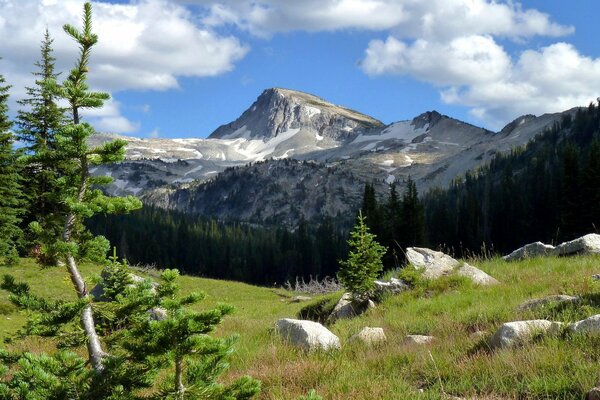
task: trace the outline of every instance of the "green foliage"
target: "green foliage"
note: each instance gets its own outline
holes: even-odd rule
[[[387,249],[375,241],[375,235],[370,233],[364,218],[360,212],[356,224],[350,235],[348,242],[350,249],[347,260],[340,260],[340,269],[338,273],[338,277],[343,286],[355,296],[358,298],[365,298],[371,296],[374,290],[374,281],[383,269],[383,265],[381,260]]]
[[[306,396],[302,396],[297,399],[300,400],[322,400],[322,397],[318,395],[316,391],[313,389],[311,389]]]
[[[299,319],[315,321],[321,323],[325,323],[328,318],[332,312],[339,300],[339,293],[335,293],[323,297],[306,305],[299,311],[297,315]]]
[[[18,226],[23,211],[23,207],[20,179],[20,169],[17,160],[17,155],[13,147],[13,135],[10,129],[12,124],[8,118],[8,91],[10,87],[5,85],[5,78],[0,74],[0,265],[10,265],[15,263],[18,259],[17,247],[22,235]]]

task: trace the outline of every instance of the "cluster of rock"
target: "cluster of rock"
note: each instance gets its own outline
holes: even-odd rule
[[[504,260],[509,261],[517,261],[533,257],[554,255],[555,256],[567,256],[579,254],[600,254],[600,235],[596,234],[588,234],[586,235],[571,241],[565,242],[557,246],[556,247],[539,242],[528,244],[503,257]]]
[[[461,262],[441,252],[425,248],[409,247],[406,251],[406,256],[409,263],[419,270],[423,271],[423,277],[427,279],[436,279],[453,273],[468,278],[478,285],[484,286],[498,284],[497,280],[479,269],[464,262]]]

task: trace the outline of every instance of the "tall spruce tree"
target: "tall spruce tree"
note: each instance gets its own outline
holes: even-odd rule
[[[6,85],[4,77],[0,74],[0,264],[4,264],[8,265],[12,264],[18,259],[17,244],[21,236],[21,232],[18,226],[22,212],[21,187],[19,180],[19,171],[16,153],[13,147],[13,135],[10,129],[12,124],[8,116],[8,102],[10,86]]]
[[[54,79],[45,80],[45,85],[59,97],[68,101],[73,120],[61,126],[55,134],[55,147],[52,152],[52,157],[59,161],[59,178],[56,186],[52,188],[60,203],[66,206],[61,214],[63,222],[62,235],[53,242],[44,245],[42,253],[64,260],[71,280],[79,297],[83,300],[90,301],[86,283],[78,268],[78,260],[82,258],[104,258],[108,249],[108,242],[102,237],[93,237],[83,225],[84,220],[98,213],[116,213],[130,211],[141,207],[140,201],[133,197],[106,197],[96,186],[111,182],[111,178],[90,176],[90,168],[95,165],[119,161],[123,159],[126,142],[119,140],[106,143],[96,148],[90,148],[87,143],[94,130],[92,126],[80,120],[80,110],[88,108],[100,108],[109,97],[107,93],[90,91],[87,83],[88,65],[92,47],[97,43],[98,37],[92,31],[92,8],[90,3],[85,3],[82,31],[70,25],[65,25],[64,30],[79,46],[79,56],[74,67],[62,85],[58,85]],[[91,304],[88,303],[81,312],[81,325],[85,334],[89,360],[95,371],[100,373],[103,369],[103,359],[105,355],[95,327]],[[36,232],[41,233],[42,229],[38,224]]]
[[[46,83],[50,80],[56,80],[59,75],[55,71],[55,60],[52,47],[53,40],[47,29],[41,45],[41,59],[34,64],[39,70],[32,73],[36,77],[35,86],[26,88],[27,98],[18,102],[23,108],[18,112],[17,121],[17,139],[24,145],[23,150],[25,151],[23,176],[24,182],[24,195],[28,200],[29,206],[22,225],[26,228],[32,221],[37,221],[40,225],[43,238],[37,238],[41,242],[48,241],[48,238],[58,235],[62,227],[60,216],[62,205],[59,201],[56,190],[58,176],[59,160],[52,156],[56,148],[56,133],[66,121],[63,109],[57,105],[56,95]],[[35,243],[30,243],[30,247],[36,248]]]
[[[424,208],[422,203],[418,196],[418,192],[414,180],[409,176],[406,183],[406,189],[404,193],[402,203],[403,247],[418,246],[424,242],[425,230]]]

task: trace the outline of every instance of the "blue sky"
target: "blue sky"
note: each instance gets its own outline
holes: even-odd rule
[[[600,96],[600,27],[594,19],[600,14],[600,2],[592,0],[562,1],[557,0],[512,2],[477,0],[314,0],[297,1],[273,0],[154,0],[122,1],[94,2],[100,43],[94,56],[90,77],[93,86],[110,91],[114,99],[104,110],[88,113],[88,118],[98,129],[142,137],[205,137],[217,127],[238,117],[266,87],[283,87],[309,92],[332,102],[358,110],[388,123],[409,118],[432,109],[495,130],[520,114],[558,111],[588,102]],[[0,41],[0,70],[14,86],[14,99],[24,96],[22,87],[28,84],[43,30],[47,25],[54,37],[59,68],[66,69],[73,60],[74,50],[59,28],[64,22],[77,23],[82,0],[0,0],[0,38],[9,34],[13,41]]]

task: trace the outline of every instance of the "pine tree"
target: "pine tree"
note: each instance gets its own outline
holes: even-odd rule
[[[59,176],[54,192],[58,201],[67,207],[61,214],[63,222],[62,235],[58,240],[44,245],[41,252],[49,259],[64,259],[69,275],[79,297],[84,300],[89,299],[88,289],[78,267],[78,258],[103,259],[108,249],[108,242],[102,237],[94,237],[84,228],[83,221],[97,213],[114,213],[125,212],[141,207],[140,200],[130,196],[123,198],[105,196],[96,186],[108,183],[112,180],[106,177],[91,177],[90,168],[95,165],[116,162],[123,159],[126,142],[119,140],[106,143],[96,148],[89,148],[87,144],[88,138],[95,132],[92,126],[80,120],[80,110],[87,108],[100,108],[109,97],[107,93],[89,91],[87,83],[88,64],[92,47],[97,43],[98,37],[92,31],[92,9],[90,3],[84,3],[83,27],[81,31],[70,25],[64,25],[65,32],[78,43],[80,51],[76,64],[63,84],[59,85],[51,78],[44,83],[59,97],[68,101],[72,115],[72,122],[62,125],[55,135],[55,147],[52,152],[52,157],[60,161]],[[92,307],[88,304],[81,312],[81,324],[85,334],[90,362],[96,372],[101,372],[103,368],[103,359],[105,355],[95,328]],[[38,224],[35,228],[36,233],[42,233],[42,227]]]
[[[365,299],[372,295],[375,287],[374,281],[383,269],[382,258],[387,249],[378,243],[374,234],[370,233],[369,229],[361,212],[360,211],[357,221],[348,241],[349,248],[350,248],[347,260],[339,260],[340,268],[337,276],[345,289],[352,293],[356,299]]]
[[[403,194],[402,206],[403,242],[403,247],[418,246],[424,242],[425,231],[424,212],[424,208],[418,196],[418,193],[415,182],[409,176],[406,183],[406,189],[404,195]]]
[[[16,153],[13,147],[13,135],[10,129],[12,125],[8,117],[8,93],[10,86],[5,85],[5,78],[0,74],[0,264],[12,265],[18,258],[17,245],[21,235],[21,232],[18,226],[22,212],[21,187],[19,180],[19,170]]]
[[[26,88],[28,98],[18,102],[23,108],[18,112],[17,121],[17,139],[24,144],[23,150],[25,151],[23,176],[24,182],[24,194],[28,200],[29,206],[22,225],[26,228],[32,221],[37,221],[40,225],[44,238],[40,238],[41,242],[48,241],[48,238],[59,234],[61,227],[61,222],[59,216],[62,206],[56,195],[57,161],[52,155],[56,147],[55,135],[65,122],[64,110],[57,105],[56,95],[46,83],[50,80],[56,80],[60,74],[55,73],[55,60],[52,47],[53,40],[47,29],[41,46],[41,59],[34,65],[40,69],[32,74],[36,77],[35,86]],[[29,247],[35,247],[35,243],[31,243]]]

